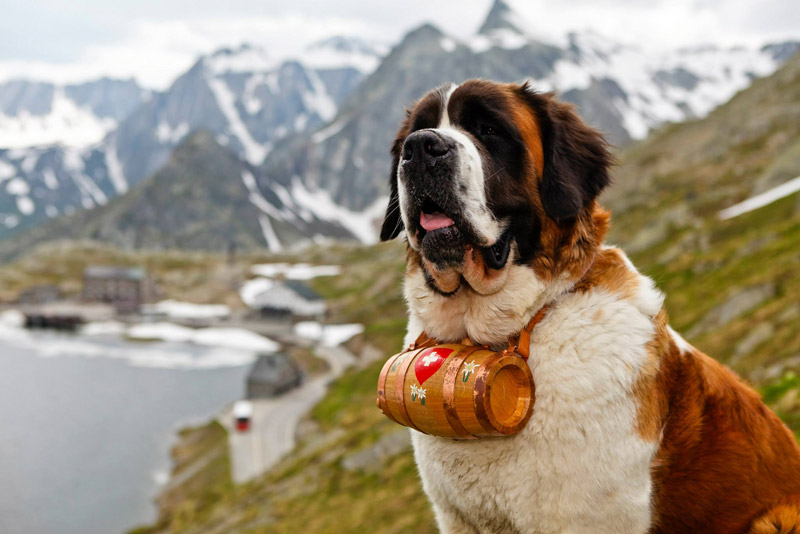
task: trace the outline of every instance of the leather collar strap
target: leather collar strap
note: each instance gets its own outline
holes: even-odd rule
[[[549,308],[549,304],[544,306],[539,310],[515,339],[514,338],[510,339],[508,348],[504,350],[504,352],[511,353],[516,353],[526,360],[528,359],[530,350],[530,337],[532,332],[535,327],[545,316]]]
[[[509,340],[509,345],[503,352],[509,354],[517,354],[527,361],[530,350],[530,342],[531,334],[536,325],[544,318],[550,306],[549,304],[544,306],[533,316],[529,322],[520,332],[518,336],[512,336]],[[409,351],[428,346],[432,346],[440,343],[429,336],[423,331],[416,340],[405,350]],[[475,345],[468,339],[464,339],[461,344],[470,345]]]

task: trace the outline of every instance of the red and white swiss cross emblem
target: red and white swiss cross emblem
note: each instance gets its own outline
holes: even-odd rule
[[[421,385],[429,378],[438,371],[446,359],[453,351],[453,349],[429,348],[422,352],[417,359],[415,363],[415,374],[417,379]]]

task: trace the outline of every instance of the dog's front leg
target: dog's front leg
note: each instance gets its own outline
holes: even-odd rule
[[[435,504],[433,506],[438,527],[441,534],[479,534],[478,530],[468,524],[461,514],[455,508],[447,506],[442,506]]]

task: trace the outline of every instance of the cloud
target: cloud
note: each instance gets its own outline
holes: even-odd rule
[[[324,19],[313,19],[297,15],[278,17],[245,17],[163,21],[141,20],[132,22],[129,29],[118,41],[106,44],[88,46],[75,61],[65,62],[12,60],[0,62],[0,80],[22,77],[68,83],[108,76],[118,78],[134,78],[147,87],[164,89],[181,73],[187,69],[202,55],[227,46],[236,46],[245,42],[261,46],[271,55],[280,59],[292,57],[301,53],[304,48],[313,42],[331,35],[352,34],[371,37],[374,33],[364,21],[332,18]]]
[[[163,89],[202,55],[224,46],[237,46],[245,41],[262,46],[278,59],[297,55],[311,42],[335,34],[354,34],[391,45],[407,31],[424,22],[433,22],[455,37],[467,38],[476,31],[489,9],[491,0],[463,0],[459,2],[408,0],[402,3],[374,2],[370,0],[342,0],[338,2],[295,0],[289,3],[276,0],[229,0],[223,4],[210,0],[183,0],[165,3],[160,0],[115,0],[99,12],[93,0],[73,0],[78,20],[88,19],[103,32],[72,31],[72,19],[66,19],[60,31],[36,35],[49,46],[20,50],[17,57],[31,57],[62,45],[71,51],[68,61],[59,53],[38,61],[14,59],[13,50],[7,50],[0,62],[0,80],[19,77],[68,82],[81,81],[102,76],[133,77],[148,87]],[[792,37],[799,38],[800,3],[795,0],[775,0],[766,5],[762,0],[574,0],[566,3],[547,0],[507,0],[526,18],[530,35],[541,40],[562,41],[566,31],[589,29],[621,41],[661,49],[708,43],[753,45]],[[27,11],[5,26],[33,27],[41,22]],[[48,20],[69,16],[69,12],[51,14]]]
[[[653,0],[646,2],[627,0],[575,0],[571,2],[554,2],[542,0],[510,0],[515,10],[524,15],[533,29],[532,34],[558,41],[568,31],[590,28],[599,33],[624,42],[643,45],[647,48],[668,49],[709,43],[727,46],[740,45],[758,45],[770,40],[789,37],[791,32],[782,31],[778,24],[758,24],[752,14],[783,10],[787,18],[793,12],[793,20],[800,20],[800,5],[793,0],[771,2],[769,11],[761,0]],[[800,37],[800,28],[793,31],[795,39]]]

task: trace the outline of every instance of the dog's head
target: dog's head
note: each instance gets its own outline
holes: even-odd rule
[[[550,94],[538,94],[527,86],[471,80],[461,84],[444,86],[427,93],[408,113],[392,149],[391,197],[381,232],[381,240],[393,239],[404,229],[409,245],[409,269],[417,262],[429,291],[443,298],[467,292],[475,296],[490,296],[502,290],[509,280],[509,272],[516,267],[531,269],[539,280],[545,281],[583,274],[607,227],[607,215],[596,207],[595,199],[609,182],[610,156],[603,136],[583,123],[570,105],[558,101]]]

